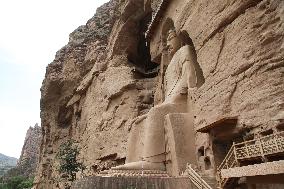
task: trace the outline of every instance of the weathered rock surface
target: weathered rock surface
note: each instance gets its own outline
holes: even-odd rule
[[[142,1],[138,1],[130,5],[129,2],[120,2],[113,0],[98,9],[94,17],[88,21],[86,25],[80,27],[71,34],[69,43],[59,51],[58,51],[54,61],[48,65],[45,78],[41,90],[42,94],[41,103],[41,114],[43,135],[41,147],[40,164],[35,181],[35,188],[54,188],[59,185],[59,176],[57,171],[58,165],[56,157],[59,146],[65,141],[71,138],[79,142],[81,150],[81,158],[87,167],[85,175],[91,175],[101,170],[107,169],[115,165],[123,164],[126,156],[126,145],[129,131],[132,125],[133,119],[139,115],[145,114],[152,105],[153,99],[154,79],[141,77],[141,74],[136,72],[132,63],[130,65],[126,51],[136,49],[130,46],[136,43],[138,37],[132,34],[132,38],[124,39],[122,43],[118,43],[123,35],[128,36],[123,32],[129,28],[122,24],[126,21],[121,19],[123,10],[133,7],[138,8]],[[133,26],[134,31],[136,31],[135,26],[139,24],[136,16],[140,16],[140,12],[138,15],[132,14],[127,22]]]
[[[153,1],[131,0],[121,1],[113,0],[98,9],[96,14],[85,26],[81,26],[71,34],[69,43],[57,53],[54,61],[47,67],[46,74],[42,87],[41,110],[43,137],[41,147],[40,164],[35,183],[36,188],[55,188],[58,183],[57,162],[55,157],[60,144],[70,138],[77,140],[81,148],[81,158],[87,167],[86,175],[92,175],[97,172],[124,163],[126,155],[126,145],[129,131],[133,127],[137,126],[134,119],[138,116],[146,114],[153,105],[153,91],[160,91],[154,87],[161,81],[162,73],[155,78],[149,77],[149,72],[154,66],[146,67],[149,58],[143,50],[147,49],[143,42],[142,37],[150,20],[148,9],[145,13],[143,8],[148,2],[150,11],[155,12],[161,1]],[[179,33],[186,33],[192,40],[205,81],[201,87],[190,91],[193,102],[191,109],[194,115],[194,124],[196,129],[201,128],[224,117],[238,117],[237,128],[245,131],[244,136],[253,135],[261,131],[276,130],[276,126],[283,120],[284,58],[284,5],[282,0],[234,0],[228,1],[210,0],[193,1],[175,0],[162,10],[151,39],[146,43],[150,45],[151,60],[160,64],[166,29],[173,25]],[[198,133],[196,140],[196,157],[201,146],[203,150],[203,156],[212,156],[212,145],[209,141],[207,135]],[[214,167],[214,158],[210,159]]]
[[[259,133],[269,130],[276,131],[278,126],[283,120],[283,94],[284,84],[283,79],[284,53],[283,49],[284,39],[284,6],[283,1],[273,0],[251,0],[241,1],[237,0],[227,1],[210,1],[206,0],[198,1],[188,1],[176,0],[175,3],[170,3],[163,12],[162,16],[155,30],[156,32],[151,39],[151,56],[154,61],[162,53],[164,36],[163,31],[169,26],[174,26],[177,31],[184,32],[191,38],[196,50],[197,60],[203,72],[205,82],[200,88],[190,91],[194,103],[192,108],[195,119],[195,128],[199,129],[217,121],[225,117],[237,117],[236,127],[241,131],[237,137],[255,136]],[[212,142],[207,138],[207,134],[203,134],[197,133],[197,140],[196,138],[197,149],[204,149],[201,156],[210,157],[210,162],[215,162],[217,158],[212,157]]]
[[[16,165],[13,169],[9,170],[7,174],[4,176],[8,177],[21,176],[28,178],[32,178],[35,176],[37,167],[39,162],[40,152],[40,148],[42,136],[42,132],[41,127],[36,124],[34,125],[36,126],[28,128],[26,135],[23,147],[22,148],[21,155]]]
[[[39,124],[35,124],[35,126],[28,129],[25,140],[22,150],[21,155],[16,167],[19,171],[19,174],[28,177],[34,177],[35,175],[36,169],[38,165],[39,158],[40,152],[40,147],[42,135],[42,131],[40,126],[37,125]]]

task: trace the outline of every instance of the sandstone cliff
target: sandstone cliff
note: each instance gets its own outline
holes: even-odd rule
[[[69,43],[57,53],[55,59],[46,69],[46,75],[42,86],[41,113],[43,136],[41,146],[40,165],[35,183],[36,188],[54,188],[58,185],[55,156],[61,143],[70,138],[77,140],[81,147],[81,158],[87,167],[86,175],[91,175],[100,170],[107,169],[112,166],[124,163],[126,155],[126,145],[128,134],[132,127],[136,125],[135,118],[146,113],[153,105],[153,95],[156,90],[155,103],[160,102],[162,70],[155,78],[157,71],[156,66],[161,63],[163,50],[165,50],[165,33],[167,29],[173,27],[189,41],[194,45],[198,61],[205,80],[201,87],[190,92],[193,103],[191,110],[194,115],[194,122],[196,130],[203,127],[224,117],[238,117],[236,126],[242,133],[242,137],[253,135],[258,132],[274,130],[283,118],[283,97],[284,17],[284,8],[283,1],[277,0],[236,0],[228,1],[210,0],[194,1],[175,0],[166,7],[159,7],[161,1],[128,0],[124,1],[113,0],[98,9],[96,15],[83,26],[71,33]],[[213,148],[207,134],[197,133],[196,144],[196,157],[199,151],[202,157],[197,157],[203,170],[207,169],[203,158],[209,157],[210,164],[209,169],[213,169],[222,159],[213,158]],[[160,18],[153,22],[151,38],[146,41],[144,35],[155,11]]]
[[[87,168],[86,174],[91,175],[100,170],[107,169],[114,165],[124,163],[126,155],[126,144],[129,132],[134,118],[147,112],[153,101],[153,79],[142,76],[148,70],[142,67],[140,72],[133,68],[138,55],[135,47],[139,39],[134,33],[129,37],[129,27],[133,28],[132,32],[139,32],[139,23],[137,19],[143,14],[143,5],[142,1],[133,2],[130,6],[127,2],[120,2],[113,0],[98,9],[94,17],[88,21],[86,25],[80,27],[70,34],[70,42],[57,53],[54,61],[48,65],[41,90],[42,94],[41,101],[41,113],[43,136],[41,146],[40,164],[35,182],[37,188],[55,188],[58,184],[57,161],[55,157],[59,146],[65,141],[71,138],[79,142],[81,149],[82,159]],[[127,51],[132,51],[132,62],[129,61]],[[121,15],[122,11],[128,15]]]
[[[40,153],[40,149],[39,151],[42,135],[41,127],[37,125],[36,123],[34,127],[30,127],[27,132],[22,150],[21,155],[18,161],[16,169],[18,169],[20,175],[27,177],[34,177],[38,163]]]
[[[42,135],[41,127],[36,124],[34,125],[36,126],[28,128],[26,135],[23,147],[22,148],[21,155],[18,161],[16,166],[12,169],[8,171],[8,173],[4,176],[9,177],[16,176],[20,176],[32,178],[35,176],[36,172],[36,167],[37,169],[40,153],[40,147]]]
[[[158,61],[164,47],[165,35],[164,31],[173,26],[186,39],[191,39],[196,51],[197,60],[203,73],[205,83],[200,87],[189,92],[192,101],[191,110],[194,116],[194,125],[196,130],[205,129],[206,135],[197,131],[196,144],[196,155],[198,159],[198,164],[204,172],[213,172],[222,161],[234,141],[241,141],[277,132],[284,129],[280,127],[283,121],[283,67],[284,53],[283,49],[284,39],[284,6],[283,1],[275,0],[251,0],[241,1],[237,0],[227,1],[210,1],[206,0],[198,1],[188,1],[176,0],[168,5],[164,3],[157,15],[159,19],[154,23],[150,41],[152,59]],[[234,129],[230,129],[230,123],[217,124],[224,118],[235,118]],[[210,133],[205,128],[211,125],[220,127]]]

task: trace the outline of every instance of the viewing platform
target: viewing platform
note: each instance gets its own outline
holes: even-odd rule
[[[284,131],[247,141],[235,144],[235,142],[229,151],[226,156],[224,160],[217,169],[217,174],[219,181],[219,185],[222,189],[228,183],[234,179],[232,178],[247,177],[265,175],[273,175],[284,174],[284,162],[283,158],[284,152]],[[257,163],[262,162],[264,163]]]

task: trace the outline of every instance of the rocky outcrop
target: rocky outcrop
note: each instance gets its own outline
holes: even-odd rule
[[[192,102],[190,109],[194,117],[194,125],[197,130],[226,117],[237,117],[236,128],[242,131],[231,137],[245,137],[269,130],[277,130],[279,124],[283,119],[283,62],[284,16],[283,1],[275,0],[234,0],[229,2],[216,0],[188,1],[178,0],[168,3],[166,7],[160,3],[169,1],[113,0],[98,9],[96,15],[83,26],[71,33],[69,43],[57,53],[54,61],[48,65],[41,90],[41,113],[43,136],[41,146],[40,164],[35,182],[35,188],[55,188],[59,186],[56,155],[60,144],[69,139],[73,139],[79,142],[81,150],[81,159],[87,167],[85,175],[92,175],[99,171],[124,163],[126,155],[126,147],[129,131],[136,126],[136,118],[147,113],[154,103],[153,96],[155,91],[155,103],[161,102],[162,97],[163,76],[166,65],[160,66],[158,77],[156,66],[165,62],[164,52],[166,48],[165,41],[167,29],[174,27],[185,43],[193,45],[195,49],[198,63],[205,79],[204,83],[201,87],[190,90],[190,95]],[[196,140],[196,155],[203,172],[213,171],[220,162],[213,149],[213,145],[207,134],[198,133]],[[151,20],[151,12],[158,16],[150,35],[145,39],[144,35]]]
[[[60,144],[69,139],[73,139],[79,142],[81,150],[81,159],[87,167],[85,174],[90,175],[115,165],[123,164],[126,156],[126,146],[129,130],[130,132],[135,117],[147,113],[153,102],[153,89],[155,85],[154,80],[146,74],[147,69],[143,67],[137,71],[133,65],[137,64],[137,49],[134,45],[139,43],[139,38],[136,34],[140,31],[136,27],[140,25],[139,20],[143,12],[136,11],[144,1],[120,2],[113,0],[98,9],[94,17],[88,21],[86,25],[80,27],[70,34],[70,42],[57,53],[54,61],[48,65],[41,90],[41,113],[43,136],[41,146],[40,164],[35,181],[35,188],[54,188],[60,185],[60,179],[57,171],[58,163],[56,156]],[[125,9],[133,11],[133,14],[125,15]],[[133,26],[133,31],[128,31],[128,24]],[[131,62],[127,54],[131,51]]]
[[[0,176],[4,176],[6,178],[17,176],[20,176],[28,178],[32,178],[35,176],[40,154],[40,147],[42,135],[41,127],[36,124],[34,125],[36,126],[28,128],[26,135],[23,147],[22,148],[21,155],[19,159],[13,158],[0,154]]]
[[[36,123],[34,127],[30,127],[27,132],[21,154],[17,164],[16,169],[18,169],[18,174],[19,174],[26,177],[34,177],[38,163],[40,152],[40,146],[42,135],[41,127],[37,124]]]

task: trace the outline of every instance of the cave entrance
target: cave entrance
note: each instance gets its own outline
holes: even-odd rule
[[[216,166],[219,166],[222,162],[226,156],[230,149],[233,143],[233,141],[229,140],[221,141],[223,140],[214,140],[212,146],[213,153],[214,155],[214,159]]]
[[[205,170],[209,170],[212,169],[212,165],[210,159],[210,157],[205,157],[204,160],[205,166]]]
[[[137,32],[136,39],[136,45],[135,49],[128,49],[127,52],[127,56],[129,63],[135,66],[135,73],[136,73],[142,77],[150,78],[152,77],[156,77],[158,72],[158,67],[159,65],[151,61],[150,49],[150,45],[147,41],[145,37],[145,33],[147,29],[148,24],[151,20],[151,14],[146,15],[142,20],[140,20]]]
[[[223,118],[219,119],[212,123],[200,128],[197,130],[198,132],[207,133],[209,134],[211,143],[212,145],[212,150],[214,158],[214,167],[218,167],[222,162],[226,156],[234,142],[236,143],[244,141],[243,140],[243,135],[244,130],[236,127],[238,121],[237,117],[221,117]],[[209,163],[207,162],[205,160],[205,166],[209,167]],[[207,166],[206,163],[208,164]]]

